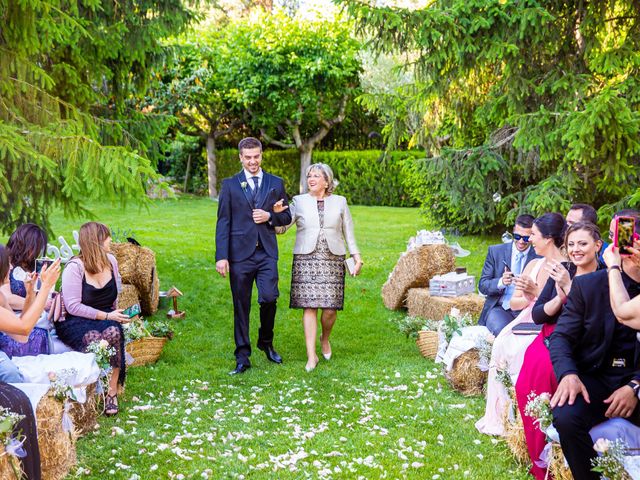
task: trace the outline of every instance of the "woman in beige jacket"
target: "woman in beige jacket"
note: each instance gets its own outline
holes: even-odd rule
[[[363,264],[355,239],[352,219],[345,197],[333,194],[334,185],[333,172],[328,165],[318,163],[310,166],[307,170],[307,179],[308,193],[296,196],[291,204],[292,223],[286,229],[296,223],[297,230],[292,270],[290,308],[303,308],[303,323],[308,360],[306,366],[306,371],[312,371],[317,365],[319,361],[316,351],[317,323],[317,309],[323,309],[320,320],[322,328],[320,339],[322,355],[326,360],[330,360],[332,354],[329,337],[336,319],[337,311],[343,309],[344,297],[345,259],[347,248],[354,260],[353,275],[358,275]],[[282,209],[280,201],[274,207],[274,212]]]

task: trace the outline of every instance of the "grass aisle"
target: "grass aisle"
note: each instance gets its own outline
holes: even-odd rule
[[[525,470],[514,463],[504,444],[477,433],[473,425],[483,409],[482,398],[464,398],[451,390],[442,376],[440,367],[420,356],[414,343],[402,337],[388,320],[395,314],[383,308],[379,290],[411,235],[421,225],[416,209],[353,207],[356,235],[366,264],[360,279],[347,278],[345,311],[339,314],[332,341],[334,355],[330,362],[322,361],[313,373],[304,372],[305,359],[300,312],[287,309],[294,231],[280,238],[280,307],[276,322],[275,348],[285,357],[283,366],[268,363],[262,352],[255,350],[252,356],[253,369],[238,378],[227,376],[234,364],[233,349],[232,305],[228,282],[217,275],[214,266],[215,202],[190,198],[177,201],[158,201],[147,211],[95,208],[98,219],[114,229],[133,229],[139,242],[156,250],[162,289],[175,285],[186,294],[179,305],[188,312],[186,319],[176,324],[177,334],[155,366],[130,369],[122,413],[115,419],[100,418],[100,429],[78,442],[82,478],[162,479],[167,478],[280,478],[443,478],[472,478],[503,479],[526,478]],[[459,262],[478,274],[490,239],[462,240],[463,247],[472,250],[472,256]],[[56,216],[53,220],[55,233],[71,239],[71,231],[81,225]],[[251,321],[253,342],[257,339],[257,309],[254,304]]]

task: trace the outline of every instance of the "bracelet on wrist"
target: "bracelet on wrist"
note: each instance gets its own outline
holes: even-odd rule
[[[607,272],[609,273],[613,270],[617,270],[621,272],[621,266],[619,265],[613,265],[607,268]]]

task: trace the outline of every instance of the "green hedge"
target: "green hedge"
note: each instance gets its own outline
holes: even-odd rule
[[[367,151],[317,151],[313,153],[312,162],[326,163],[332,168],[335,178],[339,183],[335,192],[346,197],[350,204],[405,207],[417,205],[403,185],[403,166],[406,160],[424,156],[419,152],[398,152],[382,153],[376,149]],[[265,150],[263,157],[263,167],[267,171],[283,178],[288,193],[293,196],[298,193],[299,177],[299,153],[294,150]],[[223,179],[239,172],[241,168],[236,150],[229,149],[218,152],[218,187]]]

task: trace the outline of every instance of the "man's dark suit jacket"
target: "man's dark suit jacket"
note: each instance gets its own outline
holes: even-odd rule
[[[274,227],[288,225],[291,221],[291,215],[288,209],[280,213],[272,212],[273,204],[284,198],[284,205],[288,204],[283,182],[281,178],[267,173],[263,171],[263,179],[254,205],[251,187],[247,181],[243,170],[239,174],[223,180],[218,203],[218,215],[216,231],[216,261],[225,259],[231,262],[237,262],[245,260],[253,254],[259,241],[266,254],[273,258],[278,259],[278,247]],[[252,211],[255,207],[271,213],[271,221],[257,225],[252,218]]]
[[[599,270],[593,273],[574,277],[567,302],[558,320],[557,325],[550,339],[550,355],[558,382],[567,374],[589,373],[594,372],[601,368],[608,357],[617,321],[610,306],[608,274],[606,270]],[[638,350],[636,341],[635,365],[638,365]],[[629,283],[629,277],[623,275],[626,287]],[[640,378],[640,369],[635,374],[635,378]]]
[[[489,247],[488,253],[482,270],[478,287],[479,291],[486,296],[484,306],[478,324],[481,325],[486,325],[486,317],[489,311],[499,303],[503,294],[505,289],[498,289],[498,283],[504,271],[504,267],[503,260],[511,269],[511,259],[512,243],[502,243],[504,244],[493,245]],[[538,257],[531,246],[526,259],[525,266],[533,259]]]

